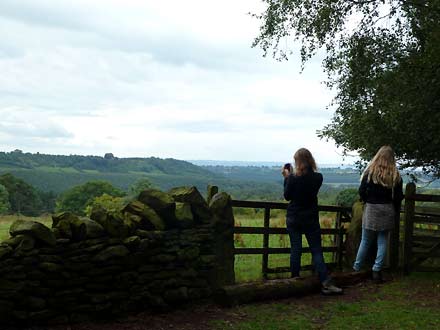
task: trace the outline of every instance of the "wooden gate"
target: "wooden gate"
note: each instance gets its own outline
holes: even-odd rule
[[[440,203],[440,195],[416,194],[416,187],[414,183],[408,183],[406,186],[405,196],[404,217],[404,241],[403,268],[405,273],[412,271],[440,271],[440,207],[420,207],[416,206],[416,202]],[[432,261],[430,265],[421,265],[427,261]]]
[[[232,207],[260,209],[264,209],[264,220],[263,227],[234,226],[234,234],[259,234],[263,235],[263,248],[234,248],[234,254],[257,254],[262,255],[262,272],[264,280],[268,278],[268,274],[281,273],[286,273],[290,272],[290,267],[282,267],[270,268],[268,265],[269,254],[290,254],[290,248],[269,248],[269,241],[270,235],[277,234],[287,234],[286,228],[276,228],[270,226],[270,211],[277,209],[285,210],[289,204],[278,202],[250,201],[232,200]],[[332,212],[336,213],[336,219],[334,228],[325,228],[321,229],[321,235],[334,235],[333,246],[323,246],[323,252],[333,252],[333,262],[326,264],[331,268],[342,268],[342,261],[344,248],[343,239],[346,232],[343,223],[351,221],[351,208],[339,206],[318,206],[320,212]],[[312,265],[305,265],[300,268],[303,270],[308,270],[312,269]],[[302,248],[302,253],[310,253],[310,248]]]

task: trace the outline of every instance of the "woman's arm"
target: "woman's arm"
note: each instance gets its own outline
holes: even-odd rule
[[[400,204],[404,197],[403,190],[403,182],[402,177],[399,182],[394,188],[393,202],[397,210],[398,207],[400,210]]]
[[[293,198],[294,188],[295,182],[294,177],[293,175],[289,175],[285,177],[284,182],[284,198],[288,201],[292,200]]]
[[[367,187],[368,181],[367,183],[368,178],[368,174],[366,172],[365,174],[362,178],[360,186],[358,191],[360,196],[360,199],[365,202],[367,198]]]

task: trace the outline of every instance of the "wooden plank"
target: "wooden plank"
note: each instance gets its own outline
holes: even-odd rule
[[[440,236],[436,236],[420,235],[413,235],[412,240],[414,241],[431,242],[438,242],[440,240]]]
[[[214,294],[214,298],[215,302],[224,306],[234,306],[240,304],[245,304],[257,301],[280,299],[295,296],[299,297],[314,292],[319,292],[321,285],[316,276],[311,276],[300,279],[280,279],[261,282],[250,282],[232,285],[224,286],[218,289]],[[331,275],[337,285],[352,285],[361,282],[372,275],[368,272],[359,272],[355,273],[335,273]]]
[[[245,227],[242,226],[238,227],[234,227],[234,233],[239,234],[266,234],[264,233],[271,234],[279,234],[281,235],[288,234],[286,228],[281,228],[271,227],[267,228],[261,227]],[[322,228],[321,230],[321,234],[324,235],[339,235],[340,231],[340,230],[332,228]],[[344,235],[347,231],[343,228],[342,227],[342,229]]]
[[[270,224],[270,208],[266,206],[264,216],[264,227],[263,229],[265,230],[263,238],[263,249],[264,249],[262,261],[262,268],[263,278],[267,280],[268,259],[268,254],[267,250],[269,247],[269,235],[268,231]]]
[[[415,215],[414,217],[414,221],[415,223],[430,224],[436,224],[440,225],[440,216],[429,216]]]
[[[415,208],[415,201],[411,197],[415,194],[416,188],[415,183],[409,183],[406,185],[405,196],[405,204],[404,208],[405,212],[404,221],[405,225],[404,236],[404,250],[403,265],[404,271],[407,275],[410,271],[410,263],[412,258],[411,254],[412,250],[413,228],[413,224]]]
[[[420,206],[416,206],[415,211],[415,215],[419,215],[434,216],[440,216],[440,208],[438,207],[432,207]]]
[[[275,267],[273,268],[268,268],[268,273],[274,274],[277,273],[287,273],[291,272],[290,267]],[[302,271],[313,270],[315,266],[311,265],[302,265],[301,268]],[[334,269],[337,267],[337,263],[331,262],[333,263],[326,263],[327,268],[330,269]]]
[[[417,194],[415,193],[408,197],[409,200],[415,201],[434,202],[440,202],[440,195],[435,195],[421,194]]]
[[[424,236],[439,237],[440,239],[440,230],[429,229],[415,228],[414,227],[413,233],[413,237],[414,235],[419,236]]]
[[[440,241],[433,246],[425,253],[421,256],[417,257],[415,261],[412,263],[413,267],[416,267],[426,260],[432,257],[435,257],[437,252],[440,252]]]
[[[424,266],[420,266],[418,267],[417,268],[417,272],[440,272],[440,267],[430,267]]]
[[[425,249],[427,248],[422,249],[414,248],[413,251],[413,257],[416,259],[421,258],[425,258],[423,261],[426,259],[433,258],[440,258],[440,250],[437,250],[430,253],[429,249]],[[428,253],[429,255],[430,256],[426,257]],[[413,263],[413,267],[415,266]]]
[[[290,254],[290,248],[235,248],[234,250],[234,254],[238,255],[239,254],[265,254],[263,253],[272,254]],[[322,247],[322,251],[325,252],[336,252],[338,247],[332,246],[328,247]],[[303,253],[309,253],[311,252],[309,247],[303,247],[302,250]]]

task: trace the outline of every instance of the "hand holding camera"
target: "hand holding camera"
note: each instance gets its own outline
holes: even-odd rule
[[[283,167],[282,172],[283,177],[285,177],[285,178],[289,176],[292,172],[292,167],[290,163],[286,163]]]

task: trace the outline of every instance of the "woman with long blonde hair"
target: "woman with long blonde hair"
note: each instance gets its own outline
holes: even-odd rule
[[[294,155],[295,170],[292,171],[290,164],[286,164],[281,172],[284,177],[284,198],[290,202],[287,209],[286,223],[291,245],[291,253],[290,266],[292,277],[299,277],[301,265],[302,243],[302,233],[306,236],[312,255],[313,262],[321,283],[323,294],[338,294],[342,293],[342,289],[334,286],[327,272],[322,251],[321,240],[321,231],[319,221],[318,199],[317,195],[323,181],[323,175],[317,172],[316,162],[308,149],[300,148]]]
[[[373,273],[373,280],[378,282],[382,281],[381,271],[386,253],[388,240],[388,232],[394,228],[394,221],[396,213],[399,209],[403,196],[402,188],[403,184],[402,179],[397,168],[393,149],[389,146],[382,146],[373,158],[361,176],[361,183],[359,189],[359,194],[361,199],[365,204],[362,220],[362,237],[355,262],[353,267],[355,271],[359,271],[368,253],[370,247],[377,238],[377,250],[375,262],[372,269]]]

